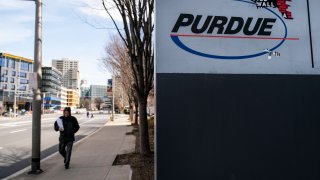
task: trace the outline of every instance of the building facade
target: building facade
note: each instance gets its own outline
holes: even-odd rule
[[[106,102],[107,105],[111,104],[112,105],[114,100],[115,107],[115,109],[118,109],[123,110],[124,108],[124,106],[128,105],[128,100],[126,96],[125,95],[121,81],[119,76],[112,76],[112,79],[109,79],[108,82],[108,89],[107,94],[109,98],[109,101]],[[114,95],[114,99],[113,98]]]
[[[82,79],[80,83],[80,98],[86,98],[84,97],[88,98],[90,94],[90,87],[87,82],[86,80]]]
[[[104,101],[107,101],[108,100],[107,91],[107,87],[109,86],[103,85],[91,85],[90,87],[90,91],[89,95],[90,95],[92,101],[94,101],[94,99],[99,97],[100,98]]]
[[[60,60],[52,60],[52,66],[61,72],[62,72],[62,84],[63,86],[68,88],[69,89],[74,89],[79,90],[79,65],[78,61],[74,60],[64,59]]]
[[[42,86],[41,88],[43,96],[43,107],[46,109],[52,109],[50,108],[57,109],[61,109],[61,101],[60,97],[61,91],[61,85],[62,85],[61,81],[62,77],[62,73],[55,68],[53,67],[42,67],[42,80],[41,84]]]
[[[68,106],[68,89],[62,86],[61,85],[60,97],[61,103],[61,107],[62,109]]]
[[[32,91],[29,90],[29,74],[33,72],[33,60],[18,56],[6,53],[0,53],[0,61],[1,83],[0,104],[2,111],[14,110],[13,109],[15,105],[17,110],[25,109],[26,110],[31,110],[32,95]]]
[[[79,91],[72,89],[68,89],[67,92],[67,106],[72,108],[76,108],[79,107]]]

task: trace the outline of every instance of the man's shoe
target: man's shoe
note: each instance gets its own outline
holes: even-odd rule
[[[65,169],[69,169],[69,163],[66,163],[65,165]]]

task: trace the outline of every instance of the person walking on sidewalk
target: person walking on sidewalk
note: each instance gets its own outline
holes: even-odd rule
[[[73,143],[75,140],[75,134],[79,129],[80,127],[77,120],[74,116],[71,116],[71,111],[70,107],[66,107],[63,112],[63,116],[62,116],[55,122],[54,127],[55,130],[60,132],[59,143],[59,151],[60,153],[64,158],[65,169],[69,169],[69,167],[71,155]],[[59,125],[60,123],[58,123],[59,119],[61,123],[62,121],[61,125]]]

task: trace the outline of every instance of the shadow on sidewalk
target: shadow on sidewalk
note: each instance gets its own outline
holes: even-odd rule
[[[26,158],[22,159],[27,155],[32,153],[31,152],[27,150],[13,149],[15,150],[11,150],[12,153],[5,155],[0,154],[0,163],[12,163],[11,165],[7,166],[1,166],[0,164],[0,179],[2,179],[11,175],[31,165],[31,157]],[[51,148],[46,149],[41,152],[41,160],[49,156],[54,153],[58,152],[59,146],[57,143],[56,145],[49,147]],[[76,136],[75,137],[75,142],[76,142],[82,139],[88,135],[78,135]],[[57,142],[58,144],[58,139]]]

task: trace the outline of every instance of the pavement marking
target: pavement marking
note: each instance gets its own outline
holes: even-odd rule
[[[10,132],[11,134],[14,133],[25,131],[28,129],[21,129],[23,130],[19,130]]]
[[[91,119],[80,124],[78,125],[82,125],[94,120],[98,120],[94,118],[91,118]]]
[[[16,122],[4,123],[0,124],[0,127],[13,127],[22,126],[32,123],[32,120],[27,120],[29,121],[22,121]],[[41,122],[53,121],[51,120],[56,119],[58,118],[56,118],[45,118],[47,119],[42,119]]]

